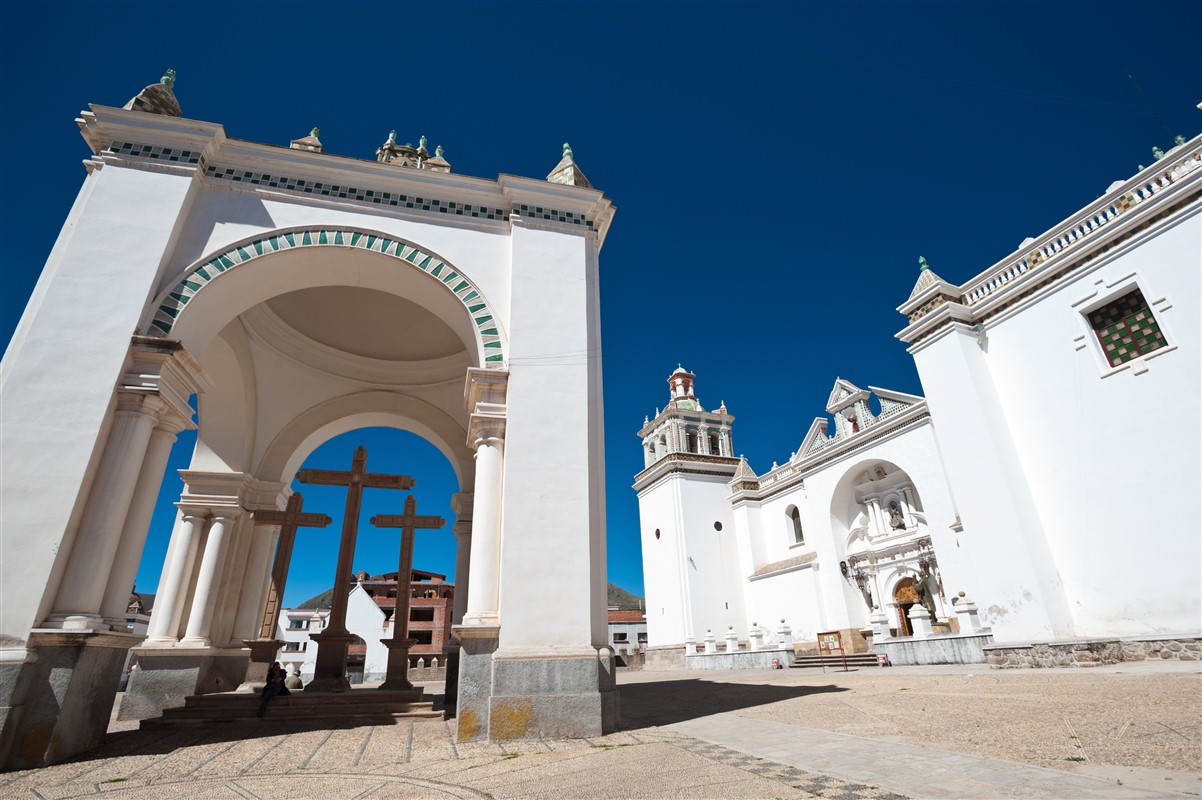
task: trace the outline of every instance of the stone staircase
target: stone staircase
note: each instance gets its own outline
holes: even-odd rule
[[[166,709],[161,717],[142,720],[141,729],[157,729],[220,724],[243,725],[283,724],[327,726],[348,726],[393,724],[402,719],[439,719],[444,716],[442,710],[434,710],[432,702],[423,700],[421,687],[410,690],[386,690],[366,688],[337,693],[296,691],[289,695],[272,698],[263,717],[257,717],[257,711],[261,699],[258,693],[239,693],[231,692],[189,696],[182,707]]]
[[[797,656],[792,668],[812,668],[824,667],[828,669],[843,669],[843,657],[836,655],[831,656],[806,654]],[[879,667],[879,661],[876,653],[848,653],[846,657],[847,668]]]

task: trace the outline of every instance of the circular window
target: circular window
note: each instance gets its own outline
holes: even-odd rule
[[[721,522],[719,521],[715,521],[714,524],[714,529],[719,532],[722,531],[723,527]]]
[[[656,540],[660,539],[661,535],[661,533],[660,529],[656,529],[654,533]]]

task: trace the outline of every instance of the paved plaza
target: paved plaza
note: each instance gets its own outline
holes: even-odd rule
[[[102,749],[77,760],[42,769],[0,775],[0,796],[47,800],[98,796],[144,800],[167,798],[592,798],[596,797],[749,798],[1156,798],[1200,797],[1202,676],[1196,663],[1142,663],[1083,670],[992,670],[984,666],[908,667],[825,673],[819,670],[622,673],[623,731],[608,736],[583,740],[459,744],[444,720],[339,729],[284,729],[266,719],[261,724],[148,732],[115,728]]]

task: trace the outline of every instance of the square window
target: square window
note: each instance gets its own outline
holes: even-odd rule
[[[1167,346],[1167,342],[1140,289],[1135,289],[1086,315],[1091,326],[1100,343],[1110,366],[1117,367],[1131,360]]]

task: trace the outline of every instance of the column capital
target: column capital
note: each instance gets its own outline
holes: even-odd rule
[[[468,368],[464,393],[465,410],[469,412],[467,443],[473,451],[483,444],[498,444],[504,440],[507,412],[506,402],[508,371]]]
[[[457,492],[452,495],[451,502],[451,509],[455,513],[458,520],[470,520],[472,517],[474,498],[474,492]]]
[[[118,392],[131,392],[158,397],[170,412],[184,422],[180,429],[196,427],[192,422],[193,411],[189,403],[190,396],[207,390],[212,384],[195,358],[178,342],[143,336],[133,336],[131,342],[125,370],[118,383]]]

